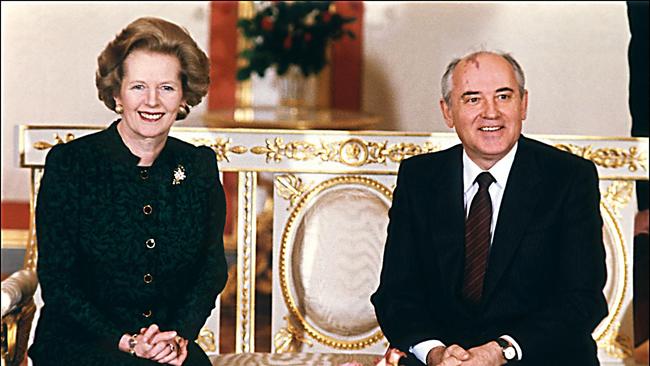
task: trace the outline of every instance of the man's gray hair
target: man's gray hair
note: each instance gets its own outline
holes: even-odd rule
[[[457,58],[451,61],[448,65],[445,72],[442,77],[441,84],[442,96],[447,105],[451,105],[451,91],[453,84],[453,73],[457,65],[462,61],[474,58],[481,54],[493,54],[504,58],[512,67],[515,73],[515,77],[518,85],[520,96],[523,96],[525,91],[525,76],[523,70],[520,65],[511,54],[497,51],[490,51],[483,50],[479,51],[473,52],[461,58]]]

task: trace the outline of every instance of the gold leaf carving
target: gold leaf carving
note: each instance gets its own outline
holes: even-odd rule
[[[230,151],[237,154],[243,154],[247,152],[247,148],[244,146],[233,146]]]
[[[301,141],[292,142],[285,144],[283,138],[277,137],[274,139],[267,139],[265,147],[260,146],[254,147],[250,150],[256,154],[266,154],[266,161],[268,162],[272,161],[277,162],[281,161],[283,156],[291,160],[297,160],[301,161],[310,160],[318,156],[328,156],[327,146],[323,145],[323,148],[320,148],[316,145],[312,143]]]
[[[243,254],[237,258],[238,273],[242,274],[237,279],[239,292],[237,301],[240,305],[237,316],[238,332],[240,338],[236,340],[236,347],[237,351],[246,352],[250,352],[252,345],[252,331],[251,326],[254,321],[254,308],[252,304],[254,293],[254,271],[251,276],[251,262],[254,262],[254,252],[252,251],[255,244],[253,241],[254,237],[252,220],[254,220],[254,213],[252,209],[254,182],[254,175],[250,172],[246,172],[242,177],[240,172],[240,184],[243,188],[243,218],[244,222],[243,237],[243,241],[238,244],[238,253]]]
[[[439,150],[439,147],[427,142],[422,146],[411,143],[388,144],[388,141],[380,142],[367,142],[357,138],[351,138],[344,141],[328,143],[321,141],[320,145],[304,141],[296,141],[287,143],[280,137],[266,140],[266,146],[257,146],[250,149],[254,154],[266,155],[266,162],[279,162],[284,158],[291,160],[305,161],[316,159],[326,162],[336,162],[351,166],[359,166],[376,163],[385,165],[388,160],[398,163],[407,157]]]
[[[195,342],[202,348],[204,352],[215,352],[216,350],[215,335],[210,329],[206,328],[202,328],[196,341]]]
[[[611,330],[606,337],[599,342],[599,347],[605,350],[607,354],[613,357],[621,359],[625,359],[633,356],[633,352],[632,341],[629,336],[619,334],[620,324],[619,322],[613,324],[613,326]]]
[[[218,162],[225,161],[229,162],[228,153],[242,154],[246,153],[248,149],[244,146],[239,145],[237,146],[231,146],[233,140],[229,138],[216,138],[212,141],[206,138],[195,138],[190,140],[192,144],[199,146],[204,145],[214,149]]]
[[[304,343],[310,346],[313,346],[313,342],[303,336],[300,331],[293,326],[286,316],[284,318],[287,322],[287,326],[284,328],[282,328],[273,336],[275,349],[275,353],[283,353],[298,352],[297,346],[297,342]]]
[[[290,207],[293,207],[302,194],[310,188],[299,178],[292,174],[287,174],[276,177],[275,184],[279,195],[284,198],[290,201]],[[288,206],[287,210],[290,208]]]
[[[284,353],[295,352],[292,345],[293,341],[293,334],[286,328],[281,328],[274,336],[275,353]]]
[[[66,143],[71,141],[75,139],[75,136],[71,133],[66,134],[64,138],[60,137],[56,132],[53,137],[55,141],[52,143],[45,141],[38,141],[33,144],[33,147],[37,150],[45,150],[50,148],[56,145]]]
[[[368,162],[369,156],[369,144],[364,143],[361,139],[353,138],[349,139],[341,144],[338,150],[339,161],[347,165],[354,166],[360,166]],[[369,143],[372,144],[377,144],[375,143]]]
[[[626,151],[622,148],[605,148],[593,149],[592,145],[588,145],[583,147],[572,144],[556,144],[555,147],[561,150],[569,152],[592,161],[597,165],[607,168],[618,168],[628,166],[629,171],[635,172],[640,168],[647,172],[647,153],[643,151],[639,151],[636,147],[631,147]]]
[[[386,155],[391,161],[396,162],[400,162],[404,159],[416,155],[438,151],[440,147],[429,142],[425,142],[423,146],[411,143],[401,143],[393,145],[389,147],[385,150],[378,150],[377,155],[381,156]]]
[[[612,210],[617,217],[622,217],[619,210],[627,205],[630,201],[632,197],[633,191],[633,182],[627,181],[615,181],[607,187],[607,191],[603,194],[603,198],[608,205]]]

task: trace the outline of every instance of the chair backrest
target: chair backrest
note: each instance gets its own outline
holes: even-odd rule
[[[330,352],[338,350],[383,353],[386,348],[386,342],[376,320],[369,298],[378,286],[393,186],[396,176],[387,174],[367,175],[335,174],[276,174],[274,181],[274,218],[275,222],[273,254],[274,292],[272,297],[273,309],[273,348],[276,352],[299,351],[311,351]]]
[[[459,142],[455,134],[276,130],[252,130],[175,127],[170,134],[190,143],[211,146],[217,155],[222,172],[234,172],[238,175],[237,212],[237,282],[235,352],[254,352],[256,268],[257,256],[272,255],[272,351],[277,352],[341,352],[384,353],[387,344],[376,322],[369,297],[377,286],[386,233],[387,217],[399,163],[406,157],[447,148]],[[605,290],[610,312],[592,334],[599,344],[601,360],[619,360],[630,354],[633,346],[632,309],[632,248],[633,220],[636,209],[634,202],[634,180],[648,180],[648,138],[591,138],[575,136],[536,136],[529,136],[594,161],[599,171],[608,273]],[[38,184],[47,152],[51,146],[97,131],[99,126],[21,126],[21,165],[32,170],[32,208],[37,198]],[[210,353],[218,353],[219,327],[218,306],[206,323],[199,343]],[[33,234],[27,249],[25,267],[34,270],[37,248]],[[269,231],[272,243],[257,243],[260,231]],[[260,220],[259,212],[268,213],[272,220]],[[260,196],[272,201],[273,205],[261,205]]]

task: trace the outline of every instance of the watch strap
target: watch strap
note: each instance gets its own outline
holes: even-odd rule
[[[517,358],[517,352],[515,347],[507,340],[503,338],[498,338],[495,340],[502,350],[502,354],[504,358],[508,362],[513,360]]]
[[[510,342],[502,338],[497,338],[495,341],[498,343],[501,348],[505,348],[511,346]]]

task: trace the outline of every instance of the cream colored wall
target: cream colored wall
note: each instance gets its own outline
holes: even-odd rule
[[[52,2],[32,3],[2,2],[2,168],[2,200],[28,201],[28,170],[19,168],[18,153],[18,126],[22,124],[92,124],[107,125],[115,118],[115,114],[107,109],[98,99],[94,81],[97,56],[110,40],[130,22],[142,16],[158,16],[185,26],[203,50],[208,51],[209,29],[209,2],[197,2],[76,2],[56,3]],[[205,110],[205,102],[192,110],[189,119],[198,118]]]
[[[529,114],[524,126],[524,133],[629,136],[631,123],[628,106],[628,80],[627,49],[630,37],[625,2],[526,3],[518,2],[486,3],[374,3],[366,3],[364,29],[363,109],[385,116],[385,128],[418,131],[450,131],[444,124],[439,110],[440,78],[449,60],[481,47],[512,52],[521,64],[526,74],[529,93]]]
[[[444,126],[438,107],[440,75],[451,58],[481,47],[510,50],[521,63],[528,78],[527,87],[530,91],[529,116],[523,132],[538,133],[629,136],[630,120],[627,104],[628,68],[626,59],[629,36],[625,3],[451,3],[393,3],[367,2],[364,27],[363,109],[384,116],[385,123],[381,128],[412,131],[450,131]],[[209,31],[209,2],[168,3],[155,2],[135,3],[2,3],[2,200],[28,200],[28,171],[18,168],[17,136],[19,124],[75,123],[105,125],[115,117],[96,97],[94,78],[97,55],[119,30],[137,17],[147,15],[161,16],[184,25],[206,51]],[[262,101],[273,101],[272,82],[257,82]],[[205,109],[204,104],[191,112],[190,120],[197,120]]]

